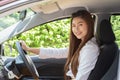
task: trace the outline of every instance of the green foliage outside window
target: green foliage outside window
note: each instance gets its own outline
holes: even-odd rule
[[[17,55],[15,42],[19,40],[24,40],[27,44],[28,45],[31,47],[54,47],[59,48],[64,47],[68,47],[69,43],[69,35],[70,23],[70,19],[62,19],[64,20],[59,20],[44,24],[36,27],[30,30],[23,33],[12,38],[6,42],[5,43],[6,45],[10,44],[11,46],[12,44],[13,50],[12,54],[10,54],[10,50],[8,50],[9,48],[6,49],[5,55],[11,56],[15,56]],[[7,47],[9,46],[5,46]]]
[[[116,39],[116,43],[117,43],[120,49],[120,15],[117,16],[113,15],[112,17],[111,15],[111,20],[112,26]]]

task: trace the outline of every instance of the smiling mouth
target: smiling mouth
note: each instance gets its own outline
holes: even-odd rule
[[[80,35],[82,33],[76,33],[76,35]]]

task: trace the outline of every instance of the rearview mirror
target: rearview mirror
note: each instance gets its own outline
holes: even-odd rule
[[[24,11],[20,11],[20,15],[19,19],[22,20],[24,20],[26,16],[27,10],[22,10]]]

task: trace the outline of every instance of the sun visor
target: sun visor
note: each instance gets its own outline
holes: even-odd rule
[[[54,3],[43,5],[38,5],[30,8],[32,9],[32,10],[38,13],[43,12],[45,14],[49,14],[55,12],[56,12],[60,9],[57,3],[58,2],[54,2]]]

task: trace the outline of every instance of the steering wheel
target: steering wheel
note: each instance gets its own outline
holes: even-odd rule
[[[31,58],[28,56],[26,51],[22,49],[21,45],[19,41],[17,41],[16,44],[17,49],[23,61],[32,75],[33,76],[35,80],[39,80],[39,75],[37,70]]]

